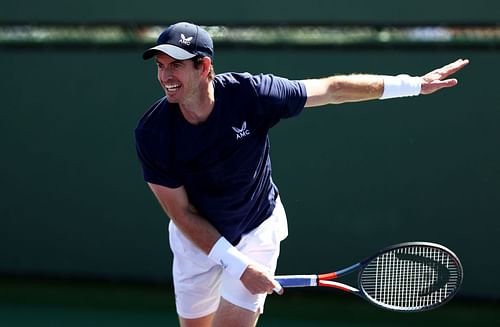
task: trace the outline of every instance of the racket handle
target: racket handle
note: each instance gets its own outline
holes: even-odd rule
[[[275,276],[274,278],[279,284],[285,288],[296,287],[310,287],[317,286],[317,282],[318,276],[316,275],[285,275],[283,276]]]

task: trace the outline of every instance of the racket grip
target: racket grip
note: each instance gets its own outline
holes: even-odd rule
[[[285,275],[283,276],[275,276],[274,278],[279,284],[285,288],[298,287],[312,287],[317,286],[317,282],[318,276],[316,275]]]

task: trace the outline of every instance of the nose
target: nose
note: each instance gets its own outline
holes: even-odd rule
[[[169,76],[170,76],[170,71],[165,68],[160,68],[162,69],[158,69],[158,79],[160,79],[162,81],[166,81]]]

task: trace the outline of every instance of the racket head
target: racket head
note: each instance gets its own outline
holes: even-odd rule
[[[358,276],[358,284],[362,296],[374,304],[389,310],[411,312],[426,311],[442,305],[450,300],[457,292],[461,285],[463,277],[463,269],[459,259],[452,251],[441,245],[428,242],[406,242],[387,247],[363,262],[363,267]]]

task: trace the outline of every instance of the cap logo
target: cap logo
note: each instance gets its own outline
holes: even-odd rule
[[[181,40],[180,38],[179,43],[189,46],[190,45],[193,38],[194,37],[187,37],[183,34],[181,34]]]

